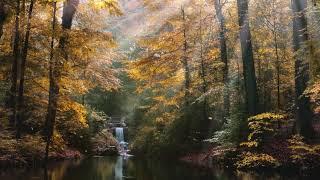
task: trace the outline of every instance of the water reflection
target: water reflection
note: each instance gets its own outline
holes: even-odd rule
[[[228,171],[217,167],[211,170],[200,168],[191,167],[183,163],[155,161],[123,157],[95,157],[76,161],[69,161],[51,164],[45,172],[43,169],[15,170],[0,173],[0,180],[31,180],[38,179],[59,180],[124,180],[128,179],[145,180],[216,180],[214,179],[223,180],[241,179],[245,180],[268,179],[276,180],[283,179],[293,180],[303,178],[293,175],[281,176],[277,174],[270,175],[266,174],[252,174]],[[313,179],[313,177],[307,177],[304,179]]]
[[[118,157],[114,170],[115,174],[115,180],[122,180],[123,178],[123,159],[122,157]]]

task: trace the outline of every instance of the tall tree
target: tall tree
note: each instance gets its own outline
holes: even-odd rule
[[[24,90],[25,76],[26,64],[29,46],[29,40],[31,28],[31,22],[34,4],[35,0],[31,0],[30,3],[28,13],[28,17],[26,30],[24,40],[24,44],[22,49],[22,53],[20,73],[20,79],[18,92],[17,107],[17,135],[16,133],[17,138],[20,138],[21,136],[21,130],[24,113]]]
[[[224,64],[223,68],[223,72],[224,92],[224,118],[227,118],[229,114],[230,105],[229,92],[229,87],[228,89],[229,81],[229,77],[228,79],[229,74],[228,55],[227,45],[226,32],[225,18],[222,11],[223,4],[222,6],[221,0],[214,0],[214,4],[215,8],[216,16],[219,23],[219,31],[220,51],[220,56],[221,60]]]
[[[20,44],[19,46],[20,40],[20,31],[19,33],[20,27],[20,0],[16,0],[15,15],[14,37],[13,48],[13,59],[11,71],[11,79],[10,98],[10,102],[9,104],[11,111],[9,122],[10,126],[12,127],[15,125],[16,121],[16,101],[17,91],[18,71],[18,63],[20,56]]]
[[[188,106],[190,102],[190,86],[191,80],[190,69],[188,59],[188,48],[187,35],[186,18],[185,11],[184,7],[181,7],[182,18],[183,24],[183,30],[182,28],[183,34],[183,51],[182,62],[184,70],[185,86],[185,100],[186,106]]]
[[[248,115],[254,115],[258,113],[258,101],[257,88],[255,70],[252,45],[250,28],[249,24],[248,11],[248,1],[246,0],[237,0],[238,12],[238,17],[240,29],[240,38],[242,55],[243,67],[243,72],[245,89],[246,97],[246,102]]]
[[[56,115],[57,107],[57,103],[53,103],[56,102],[58,97],[55,95],[59,90],[57,84],[58,82],[56,81],[54,69],[55,69],[54,54],[55,33],[56,29],[56,18],[57,6],[57,2],[53,2],[53,10],[52,29],[52,34],[50,47],[49,68],[49,81],[50,85],[49,90],[49,97],[48,110],[45,124],[46,139],[45,163],[47,163],[48,159],[49,149],[50,143],[52,136],[53,132],[53,128]]]
[[[204,54],[204,48],[203,33],[203,29],[204,29],[202,21],[203,21],[202,16],[202,7],[200,7],[200,23],[199,21],[200,26],[199,29],[200,33],[199,37],[200,35],[200,77],[202,81],[202,92],[203,94],[207,93],[208,87],[207,79],[206,78],[207,73],[206,72],[206,66]],[[203,115],[204,119],[208,119],[208,99],[206,95],[205,96],[203,102]]]
[[[313,136],[312,120],[313,114],[310,105],[310,99],[303,94],[306,89],[310,78],[309,71],[309,64],[307,56],[308,48],[306,44],[308,40],[307,23],[307,19],[305,14],[307,6],[307,0],[292,0],[292,9],[294,14],[293,21],[293,49],[295,53],[295,84],[296,102],[297,112],[296,110],[297,129],[300,134],[308,138]]]
[[[54,2],[53,9],[54,9],[53,16],[52,28],[53,32],[51,44],[50,62],[49,79],[49,93],[48,108],[46,120],[45,124],[47,139],[45,159],[46,163],[48,158],[49,149],[54,129],[57,111],[58,102],[60,90],[59,82],[61,77],[61,72],[63,67],[63,63],[61,63],[59,58],[54,57],[54,41],[56,17],[56,2]],[[63,34],[60,39],[59,46],[61,52],[62,52],[64,60],[62,62],[66,61],[68,57],[67,56],[66,46],[67,42],[67,31],[71,29],[72,25],[73,18],[76,11],[76,9],[79,4],[79,0],[66,0],[64,3],[62,21]]]

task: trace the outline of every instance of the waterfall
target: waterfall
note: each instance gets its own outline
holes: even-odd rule
[[[124,145],[125,145],[124,138],[124,129],[121,127],[119,127],[115,129],[115,133],[117,141],[119,142],[120,148],[120,153],[122,156],[126,154],[126,151]],[[115,173],[115,180],[123,180],[123,157],[118,157],[118,159],[114,169]]]
[[[119,128],[121,127],[117,128],[116,129],[116,139],[117,139],[119,143],[123,143],[124,141],[124,135],[123,128]]]
[[[115,132],[116,138],[119,144],[119,152],[121,156],[127,157],[132,156],[128,154],[129,150],[128,147],[128,143],[124,141],[124,128],[120,127],[119,127],[115,129]]]

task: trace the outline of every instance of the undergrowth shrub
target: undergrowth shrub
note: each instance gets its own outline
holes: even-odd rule
[[[270,113],[264,113],[248,118],[248,123],[249,133],[246,142],[240,143],[240,148],[242,148],[243,152],[238,158],[239,158],[235,166],[240,169],[261,169],[268,168],[266,169],[274,168],[278,167],[280,164],[278,160],[270,154],[265,153],[262,147],[272,140],[277,133],[282,124],[286,123],[286,116],[278,114]]]
[[[17,148],[18,144],[16,140],[17,139],[14,139],[12,134],[6,131],[4,131],[0,133],[0,154],[13,154],[17,153]]]
[[[312,145],[305,143],[304,138],[299,135],[295,135],[288,139],[289,145],[290,143],[289,149],[291,150],[291,154],[290,159],[291,157],[291,162],[297,167],[299,167],[303,169],[313,169],[319,167],[320,167],[320,145]]]
[[[46,144],[42,137],[39,135],[36,136],[32,135],[27,135],[18,143],[17,148],[19,151],[19,153],[25,156],[30,157],[41,159],[42,156],[43,158],[45,151],[45,146]]]
[[[279,166],[280,165],[277,159],[276,159],[270,155],[262,153],[243,152],[240,156],[240,160],[236,162],[236,167],[239,169],[261,169],[259,170],[274,168]]]
[[[93,154],[98,155],[117,155],[118,153],[118,144],[117,140],[113,137],[112,133],[108,132],[108,130],[106,129],[104,130],[103,130],[92,138],[91,137],[92,146],[92,150]]]
[[[271,113],[264,113],[248,118],[248,125],[250,133],[249,134],[246,142],[241,143],[240,146],[249,148],[250,149],[255,148],[259,148],[269,140],[271,140],[277,133],[282,124],[286,123],[286,119],[284,115],[277,114]]]
[[[154,157],[154,158],[166,156],[167,158],[172,157],[177,157],[188,150],[185,149],[189,148],[189,150],[194,148],[194,142],[191,140],[193,139],[190,135],[189,126],[190,120],[180,116],[170,122],[165,122],[159,118],[156,118],[156,121],[149,125],[142,126],[137,132],[133,141],[131,144],[132,151],[137,154],[140,154]]]
[[[151,143],[152,145],[153,137],[154,132],[155,134],[156,128],[148,126],[144,126],[138,130],[136,135],[135,138],[131,144],[131,148],[134,153],[139,154],[146,154],[148,153],[148,149],[150,149]]]

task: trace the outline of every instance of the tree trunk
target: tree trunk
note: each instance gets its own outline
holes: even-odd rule
[[[57,3],[53,1],[53,10],[52,29],[52,33],[50,49],[49,70],[49,80],[50,82],[49,93],[48,110],[45,125],[46,139],[47,137],[46,142],[45,162],[46,164],[48,160],[49,148],[51,141],[53,133],[55,118],[56,118],[57,104],[59,88],[56,75],[57,75],[55,71],[55,66],[58,60],[54,60],[54,45],[55,39],[56,23],[56,19]]]
[[[277,110],[280,111],[281,109],[280,92],[280,71],[281,66],[280,62],[279,53],[278,43],[276,29],[274,29],[274,42],[276,54],[276,66],[277,82]]]
[[[219,23],[219,32],[220,48],[220,52],[221,60],[224,64],[223,71],[224,93],[224,119],[225,121],[228,116],[229,116],[230,107],[229,90],[229,72],[228,57],[227,42],[226,37],[226,33],[225,18],[222,11],[222,5],[220,0],[215,0],[214,3],[216,15]]]
[[[274,44],[276,59],[276,64],[275,62],[276,70],[276,77],[277,95],[277,111],[280,112],[281,108],[280,90],[280,74],[281,66],[279,54],[278,37],[277,28],[276,17],[277,16],[273,15],[272,31],[273,35]],[[272,1],[272,9],[276,9],[275,5],[275,1]]]
[[[46,146],[45,163],[47,163],[49,151],[50,144],[52,140],[52,135],[53,135],[58,105],[59,93],[60,88],[59,86],[59,82],[61,78],[61,70],[63,65],[58,58],[54,58],[54,37],[56,18],[55,20],[56,14],[56,3],[54,3],[54,11],[53,24],[52,26],[53,32],[51,44],[50,65],[49,80],[50,81],[49,94],[48,109],[45,126],[46,128],[47,142]],[[68,0],[64,2],[63,14],[62,19],[62,27],[64,32],[60,38],[59,47],[65,59],[64,60],[68,59],[66,48],[68,36],[66,31],[71,29],[72,25],[72,21],[77,7],[79,3],[79,0]]]
[[[238,10],[239,23],[240,29],[240,38],[242,54],[243,66],[243,72],[245,88],[246,98],[246,103],[247,107],[246,108],[249,116],[256,115],[258,112],[258,101],[257,88],[255,70],[253,55],[253,51],[251,37],[248,14],[248,1],[246,0],[237,0]]]
[[[79,0],[66,0],[64,3],[63,11],[62,22],[62,27],[65,29],[71,29],[72,25],[73,18],[77,8],[79,4]]]
[[[15,19],[15,25],[13,51],[13,59],[11,71],[11,81],[9,107],[10,105],[11,112],[9,120],[9,123],[10,127],[14,127],[16,122],[16,98],[17,90],[18,70],[18,63],[20,56],[20,45],[19,47],[20,37],[19,27],[20,21],[20,0],[16,0]]]
[[[183,26],[183,55],[182,60],[185,76],[185,105],[188,106],[189,106],[190,102],[190,88],[191,78],[189,65],[188,60],[188,47],[186,33],[186,20],[184,7],[182,7],[181,10],[182,14]]]
[[[201,65],[200,70],[201,68],[200,74],[202,81],[202,93],[204,94],[203,107],[203,116],[205,120],[208,120],[208,112],[207,107],[208,109],[207,97],[206,92],[207,94],[207,87],[206,72],[206,65],[205,60],[203,54],[203,44],[204,46],[203,39],[203,35],[202,18],[202,8],[200,11],[200,55]]]
[[[63,32],[61,38],[60,36],[59,48],[60,48],[64,58],[65,58],[66,61],[68,58],[67,53],[65,48],[67,45],[68,38],[67,31],[71,29],[72,25],[73,18],[76,11],[76,9],[79,4],[79,0],[66,0],[64,3],[62,20],[62,24]]]
[[[5,7],[5,3],[4,2],[0,2],[0,39],[2,38],[3,32],[3,28],[5,20],[6,20],[7,14]]]
[[[25,76],[26,64],[29,46],[29,40],[31,28],[31,22],[33,10],[34,2],[36,0],[31,0],[30,3],[28,14],[27,27],[25,36],[24,41],[24,45],[22,51],[21,68],[20,77],[20,81],[18,95],[17,114],[17,135],[16,133],[17,138],[21,138],[21,133],[22,123],[24,116],[25,109],[24,102],[24,88]]]
[[[311,138],[314,134],[312,126],[312,122],[313,114],[310,105],[310,99],[303,94],[307,87],[307,84],[309,80],[309,63],[307,58],[306,60],[307,54],[307,47],[305,43],[308,41],[307,24],[307,19],[305,15],[305,11],[307,7],[307,0],[292,0],[292,9],[294,14],[293,21],[293,49],[295,53],[295,84],[296,102],[297,112],[296,110],[297,129],[299,133],[307,138]]]

